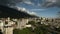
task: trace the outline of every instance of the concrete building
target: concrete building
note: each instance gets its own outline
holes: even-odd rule
[[[10,18],[7,18],[7,19],[3,21],[3,20],[4,19],[0,20],[0,29],[2,30],[3,34],[13,34],[13,30],[14,28],[15,22],[11,21]]]
[[[17,27],[18,29],[27,28],[24,26],[28,23],[28,19],[24,18],[20,18],[22,19],[18,19],[17,22]]]

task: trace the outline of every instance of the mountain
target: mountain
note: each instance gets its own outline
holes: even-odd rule
[[[17,10],[9,7],[0,5],[0,18],[8,18],[6,17],[15,18],[28,18],[32,17],[30,18],[34,17],[36,17],[28,14],[28,13],[20,11]]]

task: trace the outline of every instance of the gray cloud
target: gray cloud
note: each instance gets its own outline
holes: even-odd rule
[[[0,5],[7,5],[5,6],[12,5],[16,5],[16,3],[21,2],[23,1],[21,0],[0,0]]]
[[[45,0],[44,2],[43,0],[42,6],[45,7],[60,7],[60,0]]]
[[[10,6],[14,6],[19,3],[21,2],[22,3],[29,4],[35,6],[35,5],[34,1],[36,0],[33,1],[33,0],[0,0],[0,5],[5,5]],[[38,4],[39,6],[41,5],[39,4]]]
[[[23,0],[22,3],[29,4],[30,5],[34,5],[34,3],[30,0]]]
[[[21,2],[24,3],[32,5],[35,5],[33,4],[35,3],[30,0],[0,0],[0,5],[8,5],[9,6],[14,5],[15,7],[16,4]],[[60,7],[60,0],[42,0],[42,4],[38,4],[38,6],[49,7]]]

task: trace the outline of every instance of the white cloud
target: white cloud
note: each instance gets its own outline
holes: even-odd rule
[[[20,10],[27,13],[31,15],[36,15],[36,13],[32,11],[32,12],[26,9],[27,8],[20,7],[16,7],[16,9],[20,11]]]
[[[31,9],[31,11],[45,11],[47,9]]]
[[[34,12],[29,12],[29,11],[27,12],[31,15],[36,15],[38,13]]]
[[[36,15],[36,13],[34,12],[32,12],[29,14]]]
[[[31,0],[23,0],[22,3],[24,3],[34,5],[33,1],[32,3]]]
[[[27,11],[26,8],[16,6],[15,8],[20,11],[20,10],[23,11]]]
[[[24,3],[29,4],[33,4],[33,3],[29,1],[25,1]]]

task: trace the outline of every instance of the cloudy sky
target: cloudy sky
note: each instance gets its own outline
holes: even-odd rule
[[[25,8],[22,10],[29,10],[26,12],[30,13],[29,12],[33,14],[35,14],[41,17],[57,17],[57,12],[60,11],[60,0],[23,0],[22,2],[18,3],[17,4],[18,8],[19,7]]]

